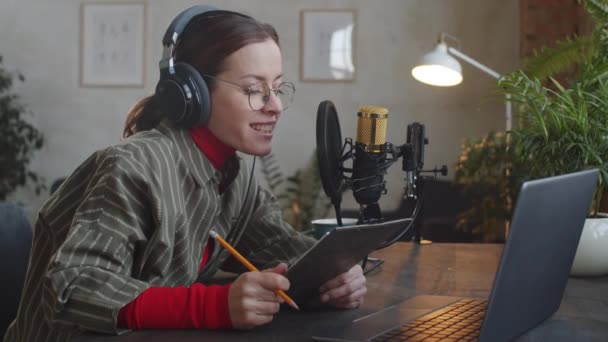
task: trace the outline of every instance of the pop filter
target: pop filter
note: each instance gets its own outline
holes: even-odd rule
[[[343,173],[340,167],[342,155],[342,141],[340,125],[335,106],[331,101],[327,100],[320,103],[318,107],[316,123],[316,130],[317,152],[320,175],[323,188],[329,198],[336,209],[336,215],[340,217],[339,209],[342,198],[342,189]]]

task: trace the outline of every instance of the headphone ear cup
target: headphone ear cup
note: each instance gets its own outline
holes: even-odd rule
[[[176,63],[173,67],[173,73],[170,74],[166,71],[161,71],[161,78],[157,85],[155,95],[159,108],[166,117],[172,121],[178,126],[184,128],[189,128],[200,125],[206,125],[209,119],[210,109],[210,93],[207,85],[200,73],[193,67],[186,63]]]

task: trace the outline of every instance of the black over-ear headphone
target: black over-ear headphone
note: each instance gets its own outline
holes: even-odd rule
[[[209,14],[230,13],[249,18],[248,16],[235,12],[221,10],[212,6],[204,5],[198,5],[189,8],[180,13],[170,24],[163,38],[163,56],[159,63],[160,73],[160,78],[155,91],[155,100],[161,112],[165,115],[179,127],[187,128],[207,124],[210,114],[210,95],[209,88],[201,74],[192,66],[187,63],[175,61],[174,51],[184,31],[193,18]]]

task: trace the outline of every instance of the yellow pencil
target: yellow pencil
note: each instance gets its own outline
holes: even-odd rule
[[[215,239],[221,245],[226,249],[239,261],[249,270],[253,272],[259,272],[259,270],[237,251],[216,232],[212,229],[210,232],[211,237]],[[295,309],[299,311],[299,308],[293,299],[291,299],[283,290],[278,289],[274,292],[286,301],[286,303]]]

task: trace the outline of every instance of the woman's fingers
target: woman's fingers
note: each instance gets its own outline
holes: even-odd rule
[[[267,272],[249,272],[240,275],[232,285],[229,292],[229,313],[234,327],[238,329],[248,329],[271,322],[274,316],[280,309],[280,305],[283,301],[275,292],[276,288],[289,289],[289,283],[287,279],[281,275],[270,270]]]
[[[322,302],[329,302],[341,298],[349,296],[355,293],[360,293],[360,289],[365,289],[366,293],[366,279],[360,266],[356,265],[347,272],[334,278],[322,286],[320,296]]]
[[[356,308],[363,304],[365,296],[368,288],[364,287],[359,289],[355,292],[349,294],[343,297],[334,299],[330,302],[333,306],[340,308]]]
[[[363,274],[361,267],[359,265],[355,265],[348,271],[339,275],[332,279],[328,281],[320,287],[320,292],[322,293],[334,288],[337,288],[349,282],[354,278],[356,278],[359,274]]]

